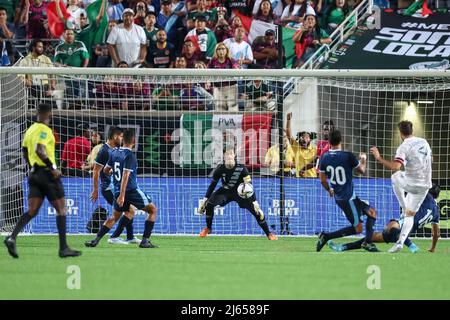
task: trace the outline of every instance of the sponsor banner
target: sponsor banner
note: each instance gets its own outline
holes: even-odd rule
[[[197,234],[205,225],[205,216],[197,213],[199,202],[203,197],[209,184],[209,178],[138,178],[138,183],[141,189],[150,196],[152,200],[158,208],[158,220],[153,231],[158,234]],[[285,214],[289,219],[289,229],[293,234],[314,235],[323,230],[331,231],[348,225],[348,221],[336,205],[334,200],[323,190],[318,179],[307,179],[285,178]],[[92,213],[99,205],[111,212],[111,208],[101,196],[95,205],[89,199],[91,188],[91,179],[85,178],[63,178],[67,201],[67,232],[72,233],[87,233],[86,225]],[[377,209],[378,216],[375,229],[380,232],[389,219],[398,217],[399,207],[393,192],[390,179],[358,179],[356,186],[356,192],[361,199],[367,201]],[[239,208],[235,203],[231,203],[224,208],[216,207],[213,225],[215,234],[237,234],[262,235],[262,232],[253,216],[245,210]],[[253,183],[257,199],[266,216],[270,229],[280,233],[280,218],[281,204],[278,197],[279,191],[279,180],[275,178],[254,178]],[[38,216],[32,220],[31,233],[57,233],[54,210],[46,200]],[[146,214],[139,211],[134,222],[135,232],[142,233]],[[27,186],[24,182],[25,194],[25,200],[27,193]]]
[[[395,13],[381,12],[381,29],[367,29],[367,27],[361,27],[344,43],[338,49],[325,64],[324,68],[329,69],[400,69],[423,70],[443,70],[450,69],[450,13],[443,13],[437,12],[426,17],[405,16]]]

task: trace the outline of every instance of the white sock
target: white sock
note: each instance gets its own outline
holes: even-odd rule
[[[405,216],[403,222],[403,224],[399,238],[399,239],[397,242],[397,244],[399,244],[403,245],[411,230],[413,226],[414,222],[414,216]]]

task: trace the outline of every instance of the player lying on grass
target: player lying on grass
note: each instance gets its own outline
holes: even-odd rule
[[[325,244],[332,239],[362,233],[362,215],[367,215],[366,226],[366,235],[365,240],[360,246],[369,252],[375,252],[379,251],[372,242],[373,228],[376,218],[376,212],[374,208],[357,197],[354,191],[353,180],[353,171],[354,169],[361,174],[365,173],[367,155],[360,153],[359,161],[351,152],[341,150],[341,143],[342,139],[340,131],[334,130],[329,134],[330,149],[320,158],[320,178],[322,186],[328,191],[330,197],[334,197],[337,205],[341,208],[351,225],[336,231],[327,233],[321,231],[316,247],[316,251],[320,251]],[[330,181],[331,187],[329,185],[327,179]]]
[[[433,184],[417,213],[415,214],[413,227],[410,233],[414,233],[418,229],[423,228],[426,224],[431,223],[432,225],[432,241],[431,248],[427,250],[430,252],[434,252],[436,247],[437,242],[440,236],[439,225],[439,211],[436,200],[439,197],[440,189],[439,185]],[[377,243],[395,243],[398,241],[402,226],[404,222],[403,217],[398,220],[391,220],[386,226],[383,232],[374,232],[372,240]],[[345,244],[339,244],[329,240],[328,244],[331,249],[337,252],[358,249],[360,249],[364,239],[361,239],[357,241]],[[403,242],[408,246],[409,250],[414,253],[420,249],[408,238]]]
[[[240,197],[237,191],[238,186],[242,183],[251,183],[251,178],[245,165],[236,163],[236,156],[234,150],[227,150],[224,154],[224,162],[217,167],[213,174],[213,178],[207,190],[205,197],[201,202],[198,211],[201,215],[206,212],[206,227],[200,233],[200,237],[205,237],[212,232],[212,226],[215,206],[224,206],[233,201],[237,202],[240,208],[245,208],[253,215],[269,240],[277,240],[276,235],[270,233],[264,214],[259,205],[254,194],[247,199]],[[220,178],[222,185],[218,190],[214,192],[216,186]]]
[[[143,237],[139,247],[144,248],[155,248],[156,246],[151,243],[149,239],[156,219],[157,207],[153,204],[148,196],[138,187],[137,180],[137,161],[135,155],[132,150],[135,144],[135,134],[134,130],[126,129],[123,133],[123,148],[113,150],[103,172],[108,175],[113,174],[113,179],[115,198],[113,216],[107,220],[100,230],[95,239],[85,243],[86,247],[95,247],[101,239],[111,228],[123,212],[129,212],[131,204],[138,209],[147,212],[148,216],[145,222]],[[131,223],[130,218],[127,223]]]
[[[106,175],[103,170],[109,159],[109,157],[113,150],[120,147],[122,143],[123,137],[122,129],[116,126],[110,126],[108,133],[108,140],[100,149],[96,158],[93,173],[93,189],[90,198],[94,203],[98,198],[98,191],[99,181],[100,179],[101,194],[108,204],[112,206],[114,205],[114,199],[113,188],[110,176]],[[133,229],[133,220],[134,212],[133,208],[130,208],[130,212],[126,212],[120,217],[118,225],[108,242],[112,244],[118,244],[139,243],[139,239],[134,236]],[[126,228],[127,234],[127,239],[125,242],[120,236],[124,228]],[[111,229],[114,224],[112,220],[110,220],[107,226]]]

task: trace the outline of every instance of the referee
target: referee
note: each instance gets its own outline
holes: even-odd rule
[[[28,211],[21,216],[14,229],[11,235],[3,241],[11,257],[18,258],[16,247],[16,239],[18,234],[31,220],[38,212],[46,196],[57,212],[56,220],[59,236],[59,256],[62,258],[81,255],[81,251],[75,251],[68,247],[66,240],[66,203],[64,189],[60,178],[62,173],[56,168],[55,153],[55,138],[49,126],[51,119],[52,107],[48,104],[39,104],[37,112],[37,121],[26,131],[22,145],[23,149],[23,155],[31,169],[28,179],[29,190],[28,201]]]

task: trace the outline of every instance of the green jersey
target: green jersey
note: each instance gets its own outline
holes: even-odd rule
[[[57,46],[55,50],[55,54],[54,61],[56,63],[60,63],[68,66],[75,67],[82,67],[83,63],[85,59],[89,59],[89,54],[84,44],[80,41],[75,41],[71,44],[63,43]]]

